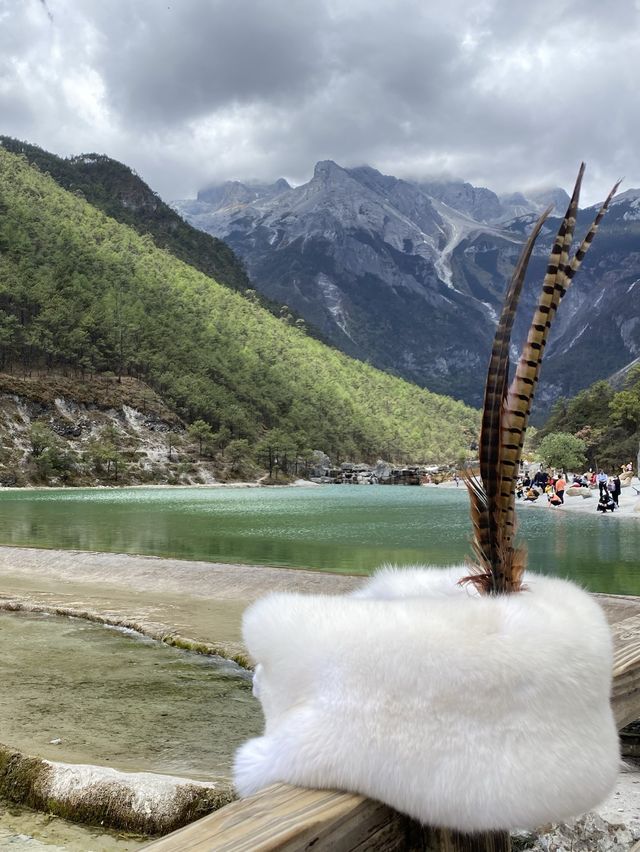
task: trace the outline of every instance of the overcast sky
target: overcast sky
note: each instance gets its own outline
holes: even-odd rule
[[[616,179],[625,175],[623,189],[640,185],[640,0],[292,0],[0,0],[0,131],[64,155],[103,152],[131,166],[166,200],[193,197],[200,187],[228,179],[272,180],[282,176],[297,184],[309,179],[316,161],[329,158],[345,166],[367,164],[400,177],[446,176],[460,178],[501,191],[572,183],[580,159],[587,160],[584,202],[597,202]]]

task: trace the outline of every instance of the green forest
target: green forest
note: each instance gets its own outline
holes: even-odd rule
[[[51,177],[63,188],[82,198],[117,221],[130,226],[140,234],[150,236],[158,247],[166,249],[174,255],[224,285],[249,295],[276,316],[290,315],[292,320],[305,327],[309,334],[322,340],[322,336],[315,328],[309,326],[288,307],[274,302],[253,289],[242,262],[225,242],[188,224],[167,204],[129,167],[105,155],[93,153],[63,158],[23,141],[0,135],[0,144],[5,150],[22,155],[42,172]]]
[[[84,154],[69,158],[61,158],[34,145],[6,136],[0,136],[0,144],[5,150],[22,155],[42,172],[50,176],[62,187],[85,199],[109,216],[141,233],[150,234],[157,245],[224,284],[240,291],[246,291],[251,285],[242,265],[230,247],[222,241],[194,228],[183,220],[146,185],[129,167],[104,155],[96,154]]]
[[[274,430],[297,450],[322,449],[335,461],[347,459],[428,462],[454,462],[471,454],[479,427],[479,414],[461,403],[431,393],[340,354],[296,327],[290,316],[275,317],[249,296],[223,285],[159,247],[152,238],[115,221],[78,194],[66,191],[22,156],[0,148],[0,369],[5,372],[71,371],[79,377],[96,375],[131,376],[148,383],[187,424],[201,420],[225,443],[242,440],[255,447]]]
[[[536,446],[548,436],[560,433],[574,436],[582,442],[581,450],[586,460],[586,466],[596,469],[602,468],[609,471],[618,470],[621,465],[630,462],[635,463],[640,443],[640,365],[636,365],[626,375],[623,386],[618,391],[605,381],[599,381],[570,399],[562,399],[557,402],[544,426],[536,435]]]

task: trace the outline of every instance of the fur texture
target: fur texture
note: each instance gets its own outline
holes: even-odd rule
[[[609,702],[612,671],[611,633],[599,605],[570,581],[527,574],[525,592],[511,595],[479,596],[473,588],[457,586],[469,567],[443,568],[384,569],[353,595],[344,597],[274,594],[255,603],[244,615],[244,639],[257,664],[254,689],[264,708],[265,734],[244,744],[236,754],[234,781],[243,797],[275,782],[358,792],[384,802],[427,824],[470,831],[534,827],[584,812],[606,796],[614,783],[619,763],[618,737]]]

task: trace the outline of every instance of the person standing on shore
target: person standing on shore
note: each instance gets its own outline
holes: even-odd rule
[[[619,504],[619,498],[621,491],[621,481],[619,475],[616,473],[612,479],[611,484],[610,490],[611,496],[617,507]]]
[[[548,475],[546,471],[539,469],[536,473],[533,480],[533,485],[539,488],[543,491],[545,490],[548,482]]]
[[[566,487],[566,481],[564,477],[564,473],[560,472],[559,476],[555,483],[555,493],[560,500],[560,504],[564,504],[564,494]]]
[[[597,481],[599,488],[599,493],[600,497],[607,493],[608,489],[607,490],[608,477],[601,468],[597,477]]]

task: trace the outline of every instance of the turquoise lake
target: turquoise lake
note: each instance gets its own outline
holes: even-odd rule
[[[404,487],[325,486],[304,488],[194,488],[62,489],[0,492],[0,544],[144,554],[188,559],[294,567],[365,575],[383,563],[453,564],[468,555],[471,530],[465,489]],[[640,595],[640,524],[634,519],[599,515],[594,513],[578,514],[524,506],[519,511],[520,531],[528,546],[530,568],[576,579],[594,591]]]

